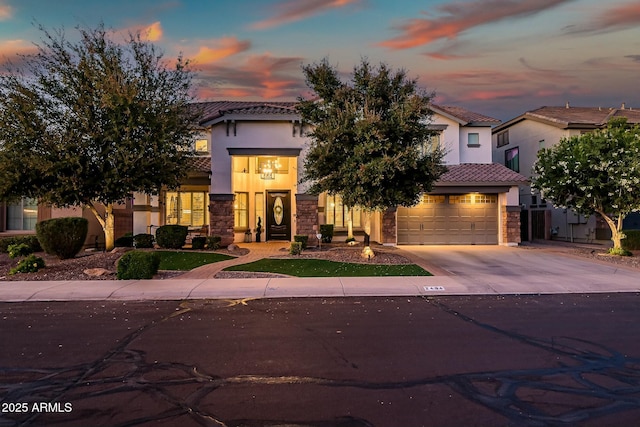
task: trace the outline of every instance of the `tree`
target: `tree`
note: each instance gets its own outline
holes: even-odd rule
[[[187,161],[195,131],[192,126],[198,113],[189,107],[192,72],[187,61],[180,57],[171,66],[152,44],[144,41],[139,34],[129,34],[122,44],[113,40],[117,35],[107,32],[101,24],[97,29],[79,29],[79,42],[67,41],[63,30],[49,31],[39,27],[44,35],[36,53],[22,57],[23,66],[19,68],[10,67],[0,78],[0,199],[9,200],[27,197],[58,207],[81,206],[91,210],[104,229],[107,250],[114,246],[114,204],[124,201],[135,192],[157,194],[163,186],[175,188],[186,173]]]
[[[555,207],[570,208],[587,215],[597,213],[605,220],[612,232],[613,253],[622,253],[621,241],[625,237],[622,231],[623,220],[629,212],[640,210],[640,133],[640,127],[628,127],[625,119],[616,119],[609,122],[607,128],[578,136],[562,139],[556,146],[540,151],[534,169],[533,187],[539,190],[543,197],[553,202]]]
[[[431,96],[418,89],[416,80],[409,79],[404,70],[393,71],[385,63],[373,68],[366,59],[355,67],[349,82],[342,82],[337,71],[325,58],[321,63],[303,66],[303,70],[307,84],[317,96],[311,99],[301,98],[298,108],[305,124],[311,125],[311,143],[305,159],[302,181],[310,183],[309,193],[314,194],[327,193],[341,196],[344,205],[350,209],[359,205],[367,215],[365,229],[368,244],[368,228],[370,212],[399,206],[412,206],[418,203],[422,193],[430,191],[433,184],[446,169],[442,163],[443,151],[439,146],[431,146],[429,142],[433,132],[429,126]]]

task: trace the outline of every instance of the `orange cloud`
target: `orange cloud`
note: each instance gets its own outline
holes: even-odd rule
[[[193,58],[196,63],[203,64],[213,63],[222,59],[247,50],[251,47],[251,41],[241,41],[234,37],[225,37],[211,42],[213,47],[204,46],[200,47],[198,52]]]
[[[255,23],[250,27],[253,29],[266,29],[301,20],[317,14],[322,13],[330,9],[342,8],[354,4],[359,4],[362,0],[285,0],[275,5],[276,13],[272,17]]]
[[[523,1],[507,0],[477,0],[470,2],[461,2],[442,5],[436,9],[443,15],[424,19],[411,19],[396,27],[402,34],[392,39],[381,42],[377,45],[393,49],[406,49],[427,44],[440,39],[454,39],[461,33],[471,28],[515,17],[525,17],[572,0],[527,0]]]
[[[37,49],[32,43],[22,40],[11,40],[0,43],[0,64],[4,64],[10,61],[15,62],[22,62],[18,55],[31,55],[37,53]]]
[[[13,13],[12,7],[8,5],[4,4],[4,2],[0,0],[0,21],[5,20],[6,20],[12,17]]]
[[[161,40],[163,35],[163,30],[159,21],[157,21],[143,29],[141,32],[142,35],[145,40],[153,42]]]

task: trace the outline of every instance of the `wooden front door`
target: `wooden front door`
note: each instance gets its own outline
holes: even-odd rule
[[[266,240],[291,240],[291,202],[290,191],[267,191],[267,198],[266,227]]]

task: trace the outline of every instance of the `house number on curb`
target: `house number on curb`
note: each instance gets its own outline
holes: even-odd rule
[[[442,286],[426,286],[424,287],[425,291],[445,291],[445,288]]]

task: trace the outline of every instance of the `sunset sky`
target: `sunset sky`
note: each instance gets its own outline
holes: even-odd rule
[[[347,75],[364,56],[374,63],[384,62],[395,68],[403,68],[425,88],[436,93],[436,103],[461,106],[505,121],[543,105],[620,107],[624,101],[627,107],[640,108],[640,0],[464,0],[450,1],[428,0],[144,0],[0,0],[0,67],[19,53],[34,52],[33,42],[38,42],[41,36],[34,22],[50,29],[65,28],[69,40],[76,37],[75,26],[93,27],[101,21],[118,32],[142,31],[149,40],[162,47],[167,58],[174,58],[180,53],[194,61],[197,72],[197,96],[203,100],[294,100],[301,94],[307,94],[301,70],[301,65],[320,61],[325,57]]]

